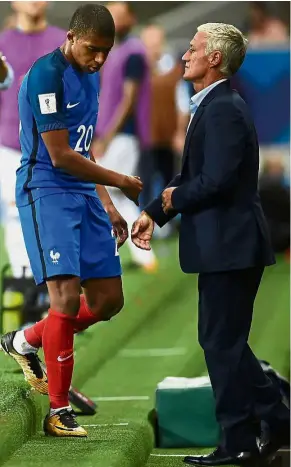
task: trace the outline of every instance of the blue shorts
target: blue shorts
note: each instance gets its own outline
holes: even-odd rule
[[[80,277],[82,283],[85,279],[115,277],[121,275],[121,269],[120,260],[113,232],[112,226],[99,198],[76,193],[60,193],[41,197],[29,205],[18,208],[25,243],[35,281],[39,285],[49,278],[60,275],[72,275]]]

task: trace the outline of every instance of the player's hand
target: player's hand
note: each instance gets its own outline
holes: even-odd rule
[[[150,242],[153,234],[154,228],[154,221],[143,211],[138,218],[134,223],[132,227],[131,236],[132,242],[139,248],[145,250],[151,250]]]
[[[125,196],[135,203],[139,207],[139,203],[138,199],[139,195],[142,190],[143,184],[140,178],[141,177],[133,176],[124,176],[124,178],[121,186],[120,187],[121,191],[125,194]]]
[[[117,240],[117,247],[119,248],[124,244],[128,237],[128,228],[127,223],[114,206],[113,204],[107,211],[109,217],[112,225],[113,226],[114,234]]]
[[[177,188],[175,187],[171,187],[166,189],[165,189],[162,194],[162,207],[165,214],[168,214],[169,212],[169,211],[173,210],[172,200],[171,202],[171,200],[173,191]]]

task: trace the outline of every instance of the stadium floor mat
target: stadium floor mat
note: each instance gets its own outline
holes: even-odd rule
[[[165,279],[153,280],[159,290],[166,288],[155,301],[152,287],[150,291],[152,306],[134,325],[124,338],[120,336],[137,314],[143,315],[144,310],[142,280],[136,288],[136,296],[129,291],[134,289],[133,283],[140,274],[125,272],[125,292],[128,296],[128,320],[125,312],[119,325],[113,325],[107,332],[102,324],[98,330],[93,330],[78,337],[76,363],[75,385],[98,403],[98,413],[92,417],[79,417],[79,422],[87,428],[89,436],[84,440],[63,440],[52,438],[45,438],[42,432],[38,431],[5,462],[0,462],[5,467],[21,466],[30,467],[58,465],[65,465],[85,467],[141,467],[146,465],[150,467],[169,467],[183,465],[181,455],[200,451],[195,449],[179,450],[171,449],[165,450],[153,449],[153,433],[147,422],[147,415],[154,405],[154,394],[157,383],[167,376],[199,376],[206,371],[202,352],[197,343],[197,297],[195,276],[180,276],[177,262],[176,245],[171,243],[168,257],[166,252],[163,260]],[[269,360],[276,369],[287,377],[289,370],[289,267],[282,260],[276,266],[267,270],[257,299],[255,316],[251,339],[251,344],[259,358]],[[95,356],[100,350],[106,355],[98,360],[95,366],[91,364],[79,374],[81,364],[87,364],[88,355]],[[114,348],[107,347],[109,342],[116,339]],[[146,276],[145,280],[151,280]]]

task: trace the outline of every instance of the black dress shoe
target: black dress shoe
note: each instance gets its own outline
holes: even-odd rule
[[[240,452],[232,454],[225,451],[218,447],[215,451],[208,455],[192,456],[187,456],[184,458],[184,462],[189,465],[206,466],[234,465],[258,466],[262,465],[261,462],[261,457],[259,451],[251,452]]]
[[[270,431],[268,439],[263,439],[259,445],[259,449],[262,459],[270,458],[274,458],[276,453],[279,449],[283,447],[290,448],[290,427],[287,423],[286,426],[279,431],[271,433]]]

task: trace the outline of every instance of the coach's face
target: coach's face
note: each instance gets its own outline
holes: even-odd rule
[[[183,55],[182,59],[185,63],[185,69],[183,77],[185,80],[193,82],[202,82],[209,72],[213,67],[218,65],[221,59],[221,55],[220,52],[216,51],[206,55],[207,34],[203,32],[197,32],[190,43],[190,46],[186,53]]]
[[[90,74],[99,71],[105,62],[110,51],[113,46],[114,42],[114,38],[108,38],[93,34],[89,34],[85,36],[80,37],[76,37],[73,33],[69,32],[68,34],[68,38],[71,44],[71,52],[74,60],[78,66],[82,71]]]

